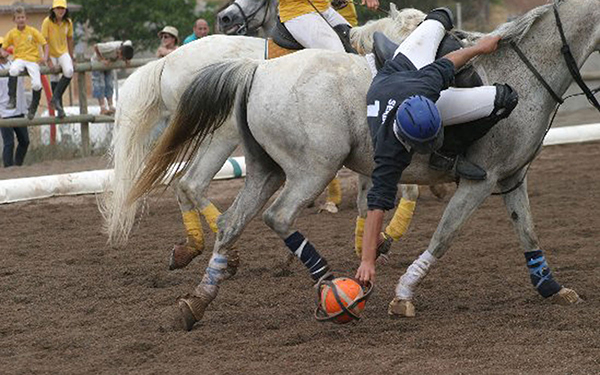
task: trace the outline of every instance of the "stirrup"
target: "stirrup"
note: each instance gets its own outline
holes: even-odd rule
[[[464,178],[470,180],[486,180],[487,174],[485,170],[477,165],[469,161],[461,155],[444,155],[438,152],[433,152],[430,157],[429,163],[429,167],[434,170],[441,171],[451,171],[456,178]]]

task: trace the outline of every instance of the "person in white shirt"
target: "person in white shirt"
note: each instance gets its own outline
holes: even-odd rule
[[[92,75],[93,97],[98,100],[101,110],[101,114],[114,114],[115,110],[112,99],[114,90],[114,75],[113,70],[107,70],[105,71],[93,71]],[[102,62],[106,65],[119,60],[123,60],[127,62],[133,58],[134,52],[131,41],[115,41],[95,44],[94,49],[95,52],[91,59],[92,62]]]

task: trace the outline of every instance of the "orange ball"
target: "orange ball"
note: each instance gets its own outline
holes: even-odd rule
[[[354,280],[346,277],[341,277],[333,280],[332,282],[344,307],[347,307],[351,305],[357,300],[363,297],[364,293],[361,285]],[[321,290],[321,306],[328,316],[332,316],[339,313],[343,310],[335,297],[334,291],[330,284],[325,284]],[[342,324],[347,323],[355,319],[347,313],[344,313],[333,319],[334,322]],[[362,301],[349,309],[354,315],[359,315],[364,309],[366,301]]]

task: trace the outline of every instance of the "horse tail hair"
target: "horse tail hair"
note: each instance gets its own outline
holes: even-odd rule
[[[128,197],[127,204],[131,204],[144,196],[164,182],[168,185],[178,175],[185,173],[189,164],[180,169],[185,161],[193,159],[203,141],[221,126],[229,117],[236,102],[238,90],[248,91],[252,84],[255,72],[260,62],[248,59],[237,59],[211,64],[202,70],[186,89],[181,98],[175,115],[156,146],[152,151],[146,161],[145,165]],[[177,174],[170,174],[170,166],[176,167]]]
[[[126,241],[133,226],[138,205],[134,204],[127,207],[124,203],[135,178],[151,145],[151,139],[152,132],[161,118],[164,106],[161,94],[161,79],[166,59],[161,59],[149,63],[136,70],[126,81],[120,92],[120,96],[117,107],[113,137],[108,153],[109,158],[114,167],[114,174],[111,185],[106,188],[104,193],[99,200],[99,207],[104,219],[104,230],[108,236],[108,243],[115,246],[123,245]]]

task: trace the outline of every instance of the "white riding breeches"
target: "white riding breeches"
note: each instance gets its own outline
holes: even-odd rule
[[[425,20],[399,45],[394,54],[394,58],[399,52],[405,56],[419,69],[435,61],[436,54],[440,43],[445,35],[445,28],[440,22],[433,20]]]
[[[72,78],[74,73],[73,62],[69,53],[65,53],[58,57],[59,58],[54,57],[50,57],[54,65],[60,65],[62,70],[62,74],[67,78]],[[53,82],[57,82],[60,78],[60,74],[52,75],[51,74],[50,79]]]
[[[343,45],[337,33],[331,28],[341,24],[349,24],[340,14],[330,7],[319,15],[315,12],[302,15],[292,19],[284,23],[285,27],[300,44],[306,48],[317,48],[345,52]]]
[[[495,86],[483,86],[471,88],[456,88],[452,87],[440,93],[440,97],[436,103],[442,119],[442,124],[446,126],[464,123],[487,117],[492,114],[497,90]]]
[[[22,70],[26,69],[31,79],[31,84],[32,90],[37,91],[42,89],[42,86],[40,73],[39,66],[37,63],[24,60],[20,59],[15,59],[11,65],[9,71],[10,76],[18,76]]]
[[[468,122],[487,117],[493,112],[496,90],[496,86],[484,86],[472,88],[450,88],[441,92],[436,105],[440,113],[444,126],[459,124]],[[426,20],[421,24],[399,45],[394,54],[394,58],[399,53],[405,55],[418,70],[435,61],[438,47],[446,32],[444,27],[440,22],[433,20]]]

